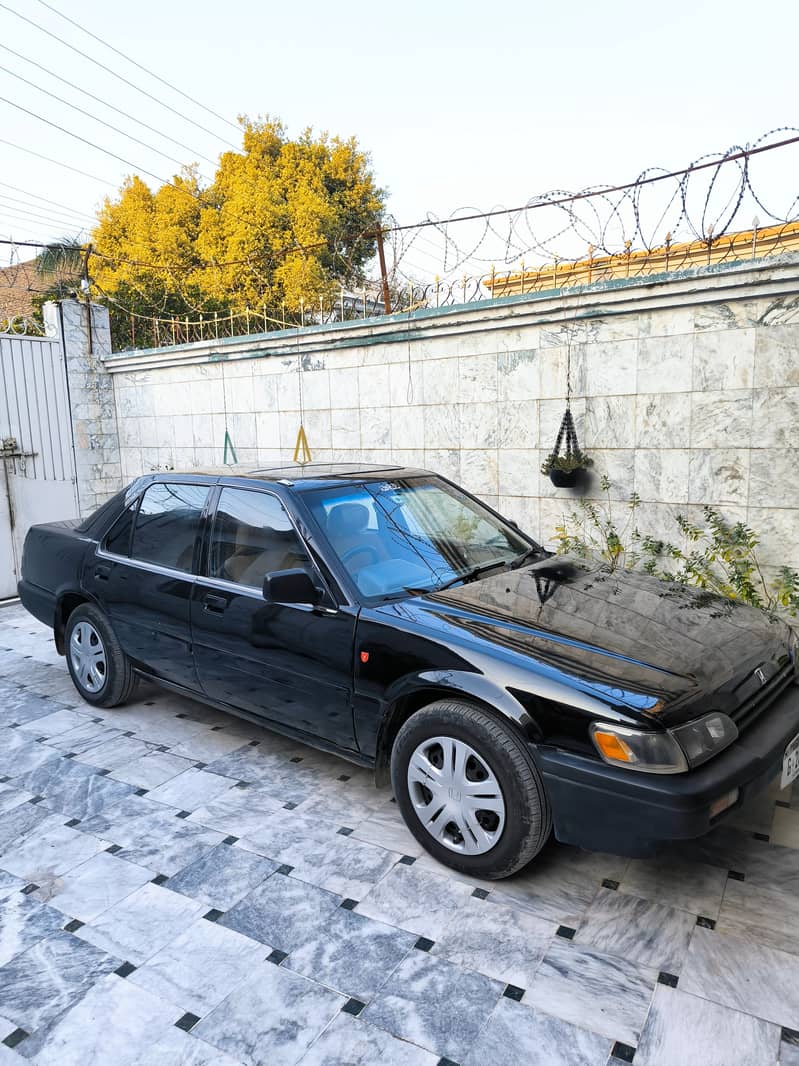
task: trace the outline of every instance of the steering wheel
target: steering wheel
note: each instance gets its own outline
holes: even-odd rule
[[[369,553],[374,563],[380,562],[380,555],[374,546],[368,545],[357,545],[343,552],[340,557],[342,563],[346,564],[353,557],[360,553]]]

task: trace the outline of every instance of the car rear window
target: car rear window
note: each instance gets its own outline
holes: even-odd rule
[[[137,513],[130,555],[134,559],[188,572],[192,569],[195,543],[203,510],[209,491],[207,486],[178,483],[162,483],[151,485],[144,494]]]

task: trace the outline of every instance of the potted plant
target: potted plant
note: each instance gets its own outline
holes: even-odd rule
[[[571,488],[576,486],[581,480],[583,472],[593,465],[593,459],[581,450],[578,443],[573,417],[569,406],[567,405],[558,433],[554,447],[541,467],[541,472],[548,476],[555,487]],[[565,450],[560,451],[565,440]]]
[[[572,488],[579,482],[581,473],[593,465],[593,459],[578,449],[570,454],[559,455],[553,452],[547,458],[541,467],[541,472],[549,477],[554,487]]]

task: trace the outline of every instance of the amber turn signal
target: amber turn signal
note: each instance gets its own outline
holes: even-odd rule
[[[620,738],[612,733],[595,730],[593,734],[595,743],[606,758],[616,761],[631,763],[637,761],[629,746]]]

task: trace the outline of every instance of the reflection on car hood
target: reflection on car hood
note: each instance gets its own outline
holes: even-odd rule
[[[644,711],[658,712],[664,721],[673,717],[661,709],[675,702],[694,703],[690,696],[710,693],[765,662],[775,662],[786,653],[787,627],[760,611],[697,589],[663,581],[645,574],[610,570],[566,557],[555,557],[515,571],[502,571],[458,587],[405,602],[421,614],[484,641],[530,657],[544,668],[551,667],[588,683],[591,688],[613,702]],[[655,700],[636,700],[636,693],[663,701],[655,708]]]

